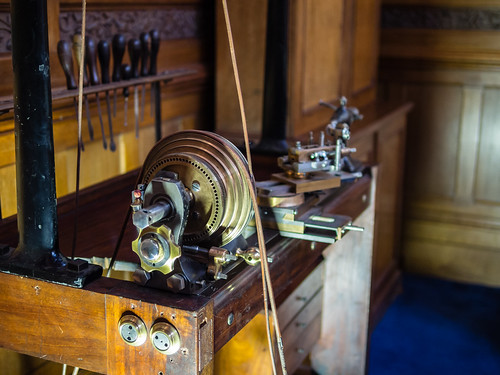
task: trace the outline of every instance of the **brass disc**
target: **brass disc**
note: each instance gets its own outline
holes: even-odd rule
[[[250,193],[244,176],[249,175],[247,162],[236,147],[226,139],[213,133],[195,130],[177,132],[163,139],[155,145],[144,162],[142,183],[148,184],[160,171],[175,172],[186,188],[190,190],[193,200],[183,239],[184,244],[209,243],[214,246],[223,246],[238,236],[251,218],[252,213]]]

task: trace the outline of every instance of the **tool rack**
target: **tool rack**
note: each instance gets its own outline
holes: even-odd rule
[[[87,95],[110,91],[147,84],[155,84],[159,85],[162,82],[166,84],[176,78],[184,77],[196,73],[196,70],[183,68],[177,69],[167,70],[155,75],[141,77],[122,81],[112,82],[105,84],[100,84],[96,86],[83,87],[83,95]],[[155,118],[156,140],[161,139],[161,104],[161,90],[155,90]],[[52,100],[54,101],[78,97],[78,90],[59,89],[52,89]],[[13,97],[0,97],[0,116],[9,112],[14,108]]]

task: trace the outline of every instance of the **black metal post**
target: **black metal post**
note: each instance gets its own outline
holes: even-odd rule
[[[289,8],[289,0],[268,0],[268,7],[266,41],[265,73],[262,136],[261,140],[255,151],[266,153],[279,154],[287,153],[288,146],[286,140],[287,115],[288,65],[288,30]]]
[[[19,274],[65,283],[75,286],[82,286],[89,272],[95,274],[96,269],[80,262],[68,264],[67,259],[59,252],[53,133],[47,15],[47,0],[11,0],[12,42],[12,59],[14,75],[14,100],[16,165],[19,245],[6,261],[1,262],[0,269]],[[82,274],[81,269],[87,269]]]
[[[54,257],[58,249],[56,198],[51,96],[46,0],[11,0],[12,35],[12,59],[14,75],[14,97],[16,161],[19,243],[16,253],[27,261],[38,261],[49,254]]]

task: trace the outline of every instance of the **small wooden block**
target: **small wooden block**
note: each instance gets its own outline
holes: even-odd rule
[[[339,187],[341,184],[341,178],[335,174],[331,172],[315,172],[314,174],[310,174],[309,178],[301,179],[296,179],[289,177],[284,173],[280,173],[272,174],[272,179],[284,182],[294,187],[295,193],[302,193],[329,189]]]

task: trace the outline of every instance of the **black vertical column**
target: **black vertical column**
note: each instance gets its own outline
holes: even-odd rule
[[[288,34],[289,12],[289,0],[268,0],[268,7],[266,41],[265,72],[263,114],[262,133],[261,141],[257,147],[257,151],[272,153],[283,154],[287,152],[286,134],[287,122],[288,69]]]
[[[54,145],[52,123],[52,115],[47,15],[47,0],[11,0],[12,46],[12,56],[14,76],[14,100],[17,190],[19,242],[18,247],[0,255],[0,271],[18,274],[77,287],[81,287],[102,275],[102,267],[91,265],[82,260],[68,261],[59,251],[55,178]]]
[[[14,103],[15,125],[17,193],[19,242],[16,257],[36,262],[48,256],[57,257],[58,247],[55,174],[50,75],[47,16],[47,0],[11,0],[12,41],[12,57],[14,76]]]

